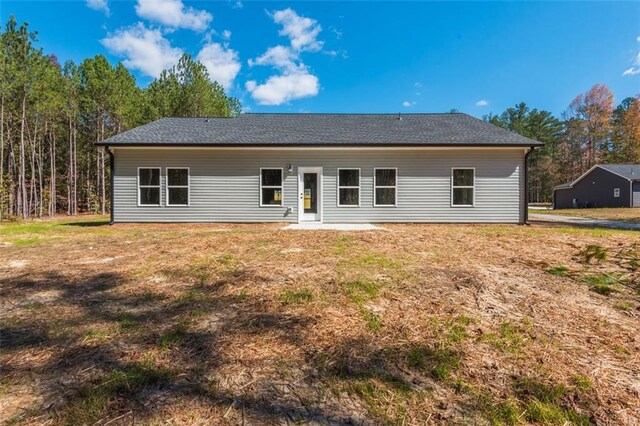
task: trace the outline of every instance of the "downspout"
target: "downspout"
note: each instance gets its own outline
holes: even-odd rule
[[[523,225],[529,225],[528,220],[529,216],[528,211],[528,198],[529,192],[528,163],[528,159],[531,154],[534,151],[535,147],[530,147],[526,153],[524,159],[524,195],[523,199],[524,209],[524,218]]]
[[[110,225],[114,224],[114,196],[115,184],[114,186],[115,178],[115,158],[114,153],[110,150],[108,146],[105,146],[105,149],[109,156],[110,178],[110,184],[111,188],[110,195]]]

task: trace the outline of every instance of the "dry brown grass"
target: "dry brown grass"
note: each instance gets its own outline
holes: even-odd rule
[[[0,366],[0,420],[15,424],[70,423],[129,424],[133,421],[151,424],[265,424],[299,422],[342,424],[507,423],[582,423],[637,424],[640,420],[640,324],[635,261],[640,235],[630,232],[545,226],[384,225],[385,230],[368,232],[284,231],[277,225],[105,225],[99,219],[0,225]],[[615,290],[606,296],[593,291],[599,285]],[[606,255],[585,256],[598,246]]]
[[[537,214],[548,214],[581,217],[600,219],[619,220],[632,223],[640,223],[640,208],[590,208],[588,209],[566,209],[544,210],[530,210],[530,213]]]

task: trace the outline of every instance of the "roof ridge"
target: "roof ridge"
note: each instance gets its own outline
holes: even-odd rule
[[[274,113],[264,112],[249,112],[247,113],[243,113],[236,117],[218,116],[190,116],[186,117],[182,116],[168,116],[159,118],[159,120],[168,118],[185,119],[222,119],[235,118],[241,116],[253,115],[254,116],[263,115],[282,116],[286,115],[297,116],[358,116],[389,116],[393,117],[402,116],[414,116],[437,115],[464,115],[476,118],[466,113],[460,112],[433,112],[411,113],[332,113],[323,112],[303,113],[281,112]]]

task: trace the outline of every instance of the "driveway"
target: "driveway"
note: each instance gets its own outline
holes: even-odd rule
[[[529,218],[531,221],[540,222],[565,224],[589,227],[595,227],[628,230],[640,230],[640,224],[627,222],[618,220],[598,219],[570,216],[566,216],[547,214],[529,214]]]

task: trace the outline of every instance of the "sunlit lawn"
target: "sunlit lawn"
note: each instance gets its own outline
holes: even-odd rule
[[[633,424],[640,421],[637,379],[640,374],[640,322],[636,314],[640,304],[631,271],[617,257],[623,248],[625,259],[637,256],[638,233],[537,225],[383,225],[384,230],[361,232],[313,231],[284,231],[281,224],[108,225],[108,217],[87,217],[0,224],[0,421],[12,424],[237,424],[324,423],[339,424],[459,424],[574,423]]]

